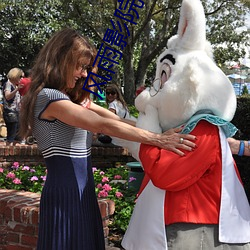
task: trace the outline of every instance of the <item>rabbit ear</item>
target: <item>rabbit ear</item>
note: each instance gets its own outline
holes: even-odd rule
[[[183,0],[181,8],[179,23],[178,28],[178,36],[179,40],[178,45],[183,48],[185,49],[196,50],[203,50],[205,49],[206,39],[206,24],[204,10],[200,0]]]

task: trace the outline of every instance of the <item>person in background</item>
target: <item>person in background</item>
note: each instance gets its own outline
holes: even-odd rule
[[[142,91],[146,89],[147,88],[143,85],[139,86],[136,90],[136,96],[138,96]]]
[[[0,85],[0,123],[4,123],[3,114],[3,87],[4,83],[8,80],[2,79],[1,78]]]
[[[108,110],[119,116],[120,118],[127,119],[131,125],[135,126],[136,122],[136,118],[130,115],[128,107],[119,88],[116,84],[108,84],[105,91],[106,97],[106,102]],[[99,141],[105,144],[107,143],[111,143],[113,139],[109,136],[104,134],[97,134],[96,136],[98,140]]]
[[[250,141],[241,140],[237,140],[233,138],[229,138],[227,139],[231,150],[232,154],[236,154],[240,156],[250,156]]]
[[[30,70],[27,70],[23,73],[25,73],[23,79],[22,77],[19,83],[19,85],[20,83],[23,87],[19,89],[19,92],[21,96],[24,96],[27,92],[30,86],[31,82],[31,78],[29,77],[30,73]]]
[[[171,151],[183,156],[182,150],[192,151],[195,146],[195,136],[184,134],[179,134],[180,129],[171,129],[163,134],[157,134],[131,126],[118,116],[92,102],[90,98],[90,92],[82,89],[83,85],[90,90],[89,84],[93,84],[89,78],[88,84],[84,85],[88,72],[97,72],[97,64],[92,67],[97,53],[96,49],[90,44],[88,40],[76,31],[70,28],[65,28],[55,33],[44,46],[41,50],[31,71],[32,83],[29,90],[23,98],[21,108],[21,122],[20,135],[25,138],[30,128],[44,157],[47,169],[47,178],[41,195],[40,206],[39,231],[37,250],[105,250],[102,221],[95,192],[95,187],[91,164],[91,146],[92,132],[100,132],[128,140],[154,145]],[[185,138],[182,144],[180,138]]]
[[[30,69],[24,71],[24,77],[21,78],[19,82],[19,84],[23,87],[19,89],[19,92],[21,96],[21,98],[26,94],[30,87],[31,82],[30,73]],[[36,139],[31,136],[29,136],[25,138],[22,138],[20,144],[25,145],[26,143],[32,145],[35,140]]]
[[[108,106],[108,110],[109,110],[120,117],[126,119],[130,117],[128,107],[119,88],[116,84],[110,84],[106,86],[106,102]]]
[[[6,83],[4,83],[3,88],[3,116],[6,126],[7,130],[6,145],[9,146],[14,145],[21,140],[18,136],[19,118],[20,103],[21,97],[19,91],[19,90],[23,88],[23,84],[19,84],[20,80],[24,77],[24,73],[21,69],[17,68],[13,68],[8,72],[7,77],[8,79]]]

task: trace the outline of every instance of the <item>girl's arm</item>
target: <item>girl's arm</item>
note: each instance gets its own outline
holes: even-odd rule
[[[109,118],[121,121],[131,125],[134,126],[136,125],[136,122],[131,120],[121,118],[113,112],[110,112],[110,110],[104,108],[92,102],[91,103],[89,107],[89,109],[93,111],[103,117],[108,118]]]
[[[162,134],[157,134],[132,126],[121,121],[121,119],[111,112],[100,107],[98,108],[91,104],[90,109],[83,108],[79,105],[75,104],[68,100],[59,100],[49,104],[45,111],[42,113],[41,118],[51,120],[57,119],[69,125],[91,131],[95,133],[101,133],[131,141],[152,145],[175,152],[181,156],[185,154],[180,150],[186,150],[191,151],[196,145],[191,140],[195,140],[195,136],[186,134],[179,134],[180,129],[171,129]],[[184,141],[181,143],[179,138],[184,138]]]

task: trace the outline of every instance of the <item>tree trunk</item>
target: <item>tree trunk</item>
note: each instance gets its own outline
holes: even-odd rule
[[[135,82],[136,88],[142,85],[144,85],[146,77],[146,73],[148,65],[149,65],[150,61],[148,63],[148,60],[140,60],[139,64],[137,69]]]
[[[132,49],[130,53],[124,53],[124,58],[123,56],[124,62],[124,72],[123,76],[124,92],[124,97],[127,104],[131,104],[134,105],[135,93],[135,81],[133,65],[133,51]]]

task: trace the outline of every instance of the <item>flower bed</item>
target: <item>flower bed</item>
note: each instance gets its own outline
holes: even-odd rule
[[[128,183],[137,180],[131,176],[128,180],[128,170],[125,166],[120,166],[116,168],[108,168],[105,172],[100,169],[93,168],[94,177],[96,185],[96,193],[99,198],[108,198],[114,201],[115,205],[115,211],[110,225],[110,229],[122,234],[126,231],[135,203],[136,197],[136,191],[132,188],[128,188]]]
[[[128,188],[128,182],[134,181],[136,179],[132,177],[128,178],[128,169],[122,165],[115,168],[105,168],[105,170],[93,168],[93,173],[96,186],[95,191],[99,200],[105,199],[112,200],[115,204],[115,210],[109,221],[109,229],[113,234],[122,235],[126,229],[134,207],[136,196],[136,192],[132,188]],[[40,165],[30,167],[26,165],[21,165],[15,161],[9,169],[0,168],[0,185],[2,189],[7,189],[25,191],[36,193],[41,193],[46,177],[46,169],[44,166]]]

